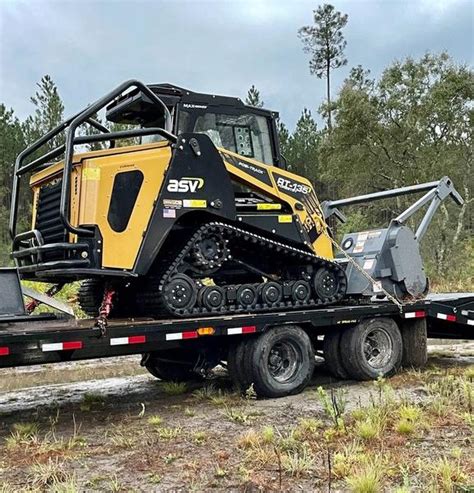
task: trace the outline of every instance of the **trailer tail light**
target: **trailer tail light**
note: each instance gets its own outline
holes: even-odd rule
[[[144,335],[139,335],[135,336],[123,337],[115,338],[111,338],[110,340],[110,344],[111,346],[122,345],[141,344],[146,342],[146,336]]]
[[[227,329],[227,334],[230,335],[236,335],[254,333],[256,332],[256,326],[242,326],[244,327],[239,327],[231,328]]]
[[[456,320],[457,320],[455,315],[450,315],[441,313],[437,313],[436,316],[439,319],[451,322],[456,322]]]
[[[426,312],[424,311],[414,311],[416,312],[412,312],[404,313],[404,318],[410,319],[411,318],[425,318],[426,316]]]
[[[198,328],[197,332],[199,336],[211,336],[215,334],[215,329],[212,327],[202,327]]]
[[[182,332],[166,334],[166,341],[175,340],[191,339],[199,337],[198,336],[198,332],[196,331],[185,331],[187,332]]]
[[[46,344],[42,344],[41,348],[43,352],[58,351],[74,350],[78,349],[82,349],[83,345],[82,341],[67,341],[69,342],[52,343]]]
[[[9,347],[0,347],[0,356],[8,356],[10,354]]]

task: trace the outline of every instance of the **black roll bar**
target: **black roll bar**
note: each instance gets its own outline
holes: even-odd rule
[[[63,178],[62,182],[60,208],[60,219],[66,230],[71,233],[90,236],[94,234],[89,230],[73,226],[70,222],[68,217],[70,196],[70,187],[74,146],[93,142],[110,141],[110,147],[115,147],[115,139],[120,139],[147,135],[158,134],[175,144],[177,137],[171,133],[172,125],[172,120],[170,112],[162,100],[142,82],[133,79],[122,83],[113,90],[80,112],[71,117],[44,135],[20,153],[16,159],[14,169],[9,230],[13,240],[16,235],[16,229],[20,179],[22,175],[37,168],[48,161],[64,154]],[[159,128],[147,128],[117,132],[112,132],[91,117],[131,87],[135,87],[154,102],[163,108],[165,116],[165,129]],[[28,164],[24,165],[24,160],[63,131],[66,131],[66,137],[65,144],[57,147]],[[89,136],[74,136],[77,129],[82,123],[87,123],[103,133]]]

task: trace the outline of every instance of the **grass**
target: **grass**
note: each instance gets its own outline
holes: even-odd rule
[[[192,436],[192,440],[195,444],[200,445],[204,443],[208,440],[208,434],[204,431],[195,431]]]
[[[318,399],[321,404],[326,415],[333,423],[335,428],[341,428],[344,426],[343,415],[344,415],[347,403],[347,391],[341,388],[337,389],[331,388],[329,393],[321,387],[317,387],[317,395]]]
[[[427,424],[422,425],[421,421],[423,414],[422,409],[418,406],[405,403],[400,406],[398,410],[398,420],[395,424],[395,428],[398,433],[402,435],[411,435],[422,428],[426,428]]]
[[[181,395],[187,392],[187,384],[184,382],[162,382],[161,387],[163,391],[166,395],[173,396]]]
[[[57,436],[55,426],[57,421],[51,420],[49,429],[44,434],[40,434],[37,423],[17,423],[13,425],[10,434],[5,441],[7,450],[20,450],[30,453],[33,448],[40,454],[63,453],[67,453],[82,447],[86,444],[85,440],[79,434],[79,429],[73,416],[73,426],[72,435],[67,438]]]
[[[153,415],[148,418],[148,423],[152,426],[156,427],[161,426],[162,422],[163,424],[163,419],[158,415]]]
[[[119,428],[115,428],[110,434],[110,442],[116,447],[122,449],[133,449],[138,441],[138,437],[134,434],[130,434],[130,430],[123,430]]]
[[[6,445],[7,449],[14,449],[14,448],[30,444],[36,442],[38,439],[38,425],[35,423],[26,422],[22,423],[15,423],[12,428],[10,436],[6,440]]]
[[[388,472],[386,461],[383,457],[377,454],[360,456],[358,463],[355,466],[352,471],[346,478],[346,482],[350,489],[354,493],[377,493],[383,491],[384,487],[384,478],[387,476]]]
[[[182,434],[182,428],[180,427],[168,428],[170,427],[164,427],[157,430],[159,438],[166,441],[172,440],[178,437]]]
[[[103,395],[92,393],[86,393],[83,398],[80,404],[80,411],[91,411],[101,407],[105,404],[105,399]]]
[[[46,463],[37,463],[31,466],[29,475],[28,476],[28,483],[35,488],[47,488],[57,492],[58,487],[60,487],[62,491],[77,491],[75,475],[67,471],[67,464],[56,457],[55,459],[51,458],[50,457]]]
[[[445,493],[449,493],[455,491],[461,491],[460,487],[464,485],[468,486],[467,482],[468,478],[462,468],[460,460],[451,459],[446,457],[443,457],[422,466],[428,471],[430,484],[434,491]]]
[[[309,474],[314,466],[315,462],[314,457],[311,452],[307,446],[304,446],[301,450],[287,453],[282,456],[282,466],[284,471],[293,477],[299,478],[305,474]]]
[[[336,478],[343,478],[350,475],[363,456],[364,450],[357,442],[353,441],[348,444],[343,446],[342,449],[336,452],[333,457],[333,473]]]
[[[245,409],[240,409],[232,407],[226,406],[223,412],[224,416],[231,421],[244,425],[250,423],[254,416],[246,411]]]

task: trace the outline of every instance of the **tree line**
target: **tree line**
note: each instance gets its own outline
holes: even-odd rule
[[[304,107],[293,131],[280,121],[278,126],[282,152],[291,170],[305,176],[313,182],[321,200],[341,198],[390,188],[436,180],[447,174],[451,177],[466,202],[460,207],[445,201],[422,243],[428,270],[435,281],[454,280],[464,289],[472,288],[474,268],[473,216],[472,212],[474,180],[473,175],[474,72],[470,67],[457,63],[446,53],[434,54],[428,53],[418,59],[409,58],[389,64],[378,78],[373,77],[369,69],[359,65],[349,69],[346,78],[335,94],[331,82],[332,73],[350,64],[345,55],[346,42],[343,31],[349,20],[347,15],[337,11],[332,5],[323,4],[314,11],[312,24],[301,28],[297,34],[309,59],[309,72],[326,82],[326,97],[316,110],[325,125],[319,127],[310,109]],[[9,262],[10,241],[7,230],[12,178],[12,164],[20,151],[62,121],[64,117],[64,106],[57,87],[51,77],[47,75],[41,79],[31,100],[34,110],[32,115],[20,122],[13,110],[0,102],[0,266]],[[337,234],[383,226],[416,199],[404,197],[346,209],[348,220],[345,225],[333,225]],[[30,196],[24,189],[20,199],[21,216],[24,223],[30,219]],[[264,103],[258,89],[252,85],[247,94],[246,104],[262,107]],[[63,137],[59,136],[49,147],[61,145]],[[418,213],[411,225],[420,218]]]

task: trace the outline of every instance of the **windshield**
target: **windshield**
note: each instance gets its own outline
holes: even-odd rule
[[[209,136],[212,141],[215,145],[239,154],[246,157],[252,158],[267,164],[272,164],[273,160],[268,122],[265,117],[252,114],[242,114],[238,115],[215,113],[207,113],[196,119],[194,126],[194,132],[203,133]]]

